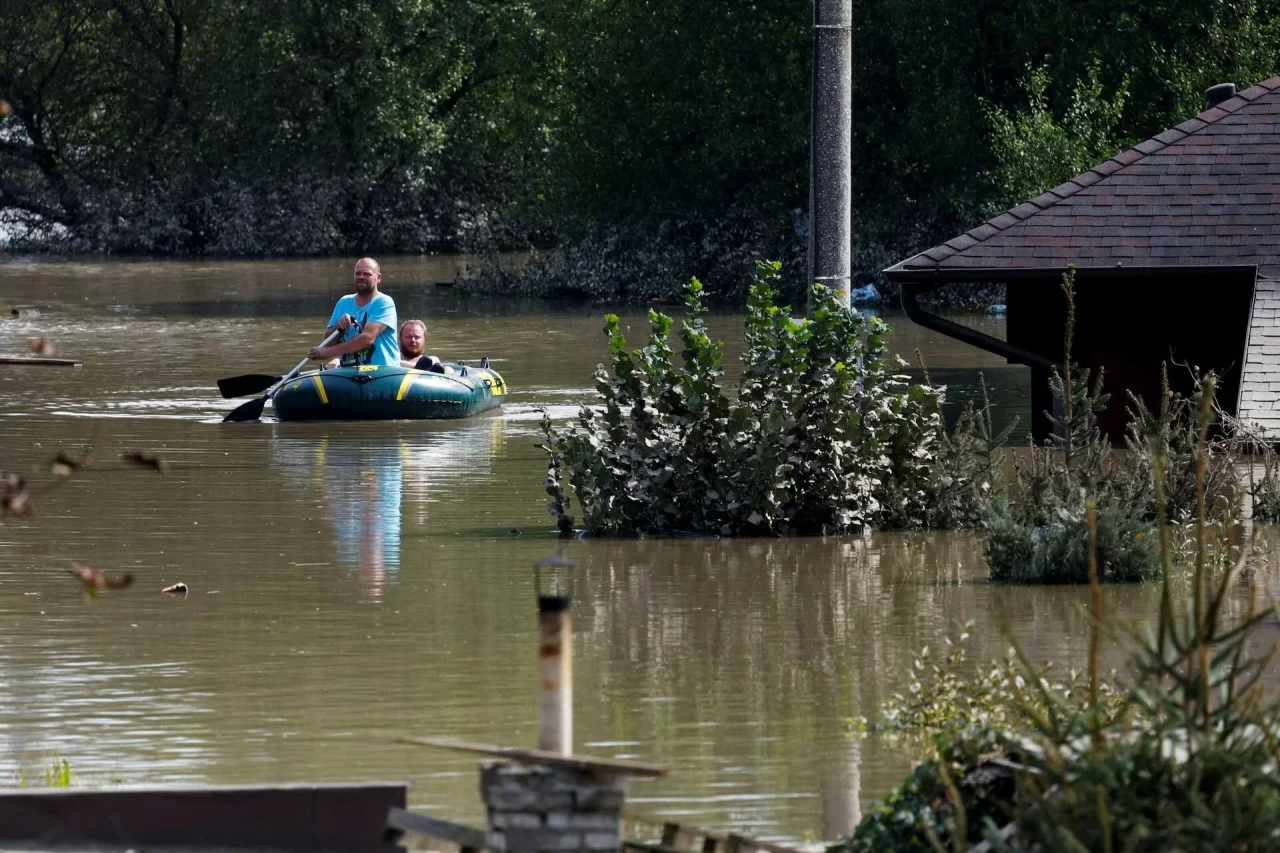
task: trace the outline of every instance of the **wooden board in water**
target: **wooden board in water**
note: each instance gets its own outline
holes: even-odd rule
[[[81,367],[83,363],[77,360],[34,356],[6,356],[0,355],[0,365],[28,365],[61,366]]]

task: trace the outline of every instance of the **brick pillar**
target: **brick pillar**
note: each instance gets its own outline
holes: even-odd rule
[[[497,851],[617,851],[621,845],[621,814],[627,787],[626,776],[586,772],[562,767],[530,766],[502,761],[490,761],[481,765],[481,797],[487,808],[488,822],[487,849]]]

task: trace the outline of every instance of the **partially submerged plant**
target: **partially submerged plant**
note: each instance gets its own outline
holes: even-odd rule
[[[1119,625],[1105,616],[1099,562],[1091,555],[1092,618],[1087,686],[1082,690],[1058,691],[1036,666],[1019,653],[1015,690],[994,693],[1002,711],[986,720],[939,729],[937,756],[924,764],[837,849],[852,851],[888,850],[991,851],[1018,853],[1069,851],[1280,850],[1280,708],[1264,681],[1275,647],[1257,653],[1262,623],[1278,614],[1257,608],[1252,585],[1243,600],[1239,594],[1248,549],[1229,569],[1214,576],[1208,562],[1207,482],[1210,464],[1208,431],[1214,383],[1208,377],[1201,386],[1195,471],[1196,550],[1186,596],[1176,596],[1169,526],[1158,524],[1162,586],[1155,624],[1143,630]],[[1122,638],[1128,645],[1126,682],[1110,694],[1098,666],[1103,633]],[[1158,431],[1150,437],[1157,518],[1166,512],[1164,459]],[[1087,550],[1094,556],[1100,544],[1096,505],[1086,504]]]
[[[889,368],[884,322],[844,308],[827,288],[814,287],[809,317],[798,318],[776,303],[778,264],[761,264],[750,296],[742,383],[732,399],[720,388],[722,345],[706,334],[704,292],[695,278],[686,288],[686,316],[679,333],[682,344],[678,365],[669,341],[673,320],[651,310],[649,342],[639,350],[629,351],[616,315],[605,318],[611,364],[596,371],[600,407],[583,407],[574,426],[559,432],[545,419],[550,507],[564,530],[570,523],[566,479],[575,493],[587,531],[594,534],[666,534],[681,532],[727,535],[832,533],[863,529],[888,520],[900,526],[927,524],[932,501],[933,464],[942,427],[939,390],[909,383]]]
[[[66,759],[56,754],[52,754],[45,757],[38,771],[34,772],[29,771],[25,768],[20,768],[18,772],[18,786],[22,788],[40,786],[47,788],[63,789],[72,787],[75,783],[71,766]]]
[[[1102,375],[1074,365],[1072,350],[1075,323],[1074,268],[1064,274],[1062,285],[1067,304],[1063,363],[1068,366],[1064,375],[1054,371],[1049,382],[1058,413],[1046,412],[1055,428],[1046,446],[1030,448],[1028,456],[1017,464],[1008,497],[995,498],[983,508],[984,548],[993,580],[1024,583],[1085,583],[1088,579],[1087,507],[1092,499],[1101,507],[1097,519],[1099,537],[1096,552],[1103,581],[1138,581],[1154,579],[1159,571],[1154,546],[1154,518],[1146,517],[1132,501],[1117,500],[1126,482],[1122,467],[1111,457],[1110,446],[1099,425],[1099,416],[1108,402],[1102,390]]]

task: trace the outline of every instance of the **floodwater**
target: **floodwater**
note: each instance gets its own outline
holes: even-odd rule
[[[1087,644],[1086,590],[991,587],[976,539],[969,533],[772,540],[558,541],[544,506],[545,455],[537,446],[542,409],[563,422],[591,398],[591,371],[605,356],[600,307],[567,308],[465,297],[436,283],[454,280],[459,258],[385,260],[385,286],[405,317],[427,318],[429,351],[448,359],[489,357],[513,389],[501,412],[462,422],[300,424],[219,422],[237,402],[219,398],[214,380],[239,373],[288,371],[319,338],[334,298],[350,290],[349,261],[175,263],[0,261],[0,354],[24,352],[27,339],[43,334],[83,368],[0,366],[0,468],[36,478],[32,517],[0,520],[0,782],[35,776],[51,755],[66,759],[81,784],[412,780],[411,803],[446,819],[480,824],[475,756],[389,743],[384,733],[443,736],[530,748],[536,737],[534,562],[553,553],[575,564],[542,579],[573,596],[576,751],[663,765],[668,776],[632,787],[631,811],[781,840],[825,839],[849,832],[863,810],[901,781],[921,747],[849,737],[849,722],[904,687],[914,654],[975,619],[974,659],[1001,655],[1007,629],[1035,659],[1081,664]],[[1001,420],[1027,408],[1027,371],[892,317],[894,348],[963,398],[975,396],[982,371]],[[65,569],[73,561],[137,576],[134,586],[85,603]],[[92,448],[94,463],[66,481],[52,483],[46,464],[59,450],[77,458]],[[716,314],[710,323],[735,363],[742,316]],[[1135,614],[1149,609],[1153,590],[1125,589],[1107,595]],[[168,474],[128,465],[122,453],[149,450],[172,466]],[[622,312],[638,346],[646,328],[642,311]],[[184,600],[159,593],[177,581],[190,586]],[[9,306],[39,306],[39,316],[9,317]],[[999,335],[1001,319],[966,318]]]

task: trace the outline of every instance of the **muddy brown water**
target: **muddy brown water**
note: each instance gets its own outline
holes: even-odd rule
[[[450,359],[489,356],[513,389],[501,412],[461,422],[224,425],[219,419],[236,404],[216,395],[218,376],[289,370],[319,337],[335,297],[350,290],[350,261],[207,263],[0,261],[0,354],[21,353],[28,338],[44,335],[83,368],[0,367],[0,470],[24,470],[38,480],[33,516],[0,524],[0,785],[37,778],[50,756],[66,758],[80,784],[213,783],[411,779],[411,803],[447,819],[480,823],[474,757],[396,745],[377,738],[383,732],[446,736],[502,745],[533,746],[536,710],[533,562],[554,552],[575,563],[555,579],[575,599],[575,741],[579,752],[663,764],[669,776],[632,787],[631,810],[778,840],[826,839],[848,832],[863,811],[899,783],[920,748],[849,736],[848,721],[904,687],[914,654],[972,618],[978,624],[972,656],[988,660],[1006,648],[1005,625],[1034,658],[1081,664],[1087,643],[1084,591],[988,586],[980,546],[970,533],[769,540],[559,541],[541,493],[546,461],[536,445],[542,408],[564,421],[591,397],[591,370],[605,355],[600,306],[569,307],[465,297],[435,283],[453,280],[462,258],[385,260],[385,285],[404,317],[425,317],[430,351]],[[957,399],[975,396],[982,371],[1001,420],[1027,407],[1027,371],[898,319],[892,347],[913,362],[917,351]],[[138,577],[134,587],[85,604],[63,569],[73,560]],[[93,446],[95,465],[55,487],[40,465],[60,449],[76,455]],[[733,372],[742,317],[718,313],[710,321]],[[1117,606],[1141,619],[1154,599],[1151,589],[1109,590]],[[167,475],[126,465],[119,456],[133,449],[151,450],[173,466]],[[622,311],[637,346],[646,328],[642,311]],[[186,599],[167,599],[159,590],[178,581],[191,587]],[[1000,335],[1001,319],[964,319]],[[10,317],[11,306],[36,306],[40,314]]]

